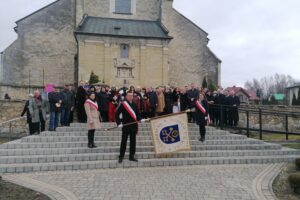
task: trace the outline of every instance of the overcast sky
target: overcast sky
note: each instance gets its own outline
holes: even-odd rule
[[[202,28],[209,33],[210,42],[209,46],[222,61],[222,86],[243,85],[245,81],[270,75],[277,73],[284,74],[289,74],[296,79],[300,80],[300,0],[213,0],[175,0],[174,7]],[[14,22],[32,12],[54,1],[55,0],[11,0],[9,1],[1,1],[0,8],[0,51],[2,51],[17,38],[13,30]]]

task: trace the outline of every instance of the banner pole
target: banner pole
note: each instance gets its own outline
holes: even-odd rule
[[[188,108],[187,110],[176,113],[168,114],[159,116],[146,119],[144,120],[148,121],[156,119],[163,118],[167,117],[181,114],[191,112],[190,108],[189,110]],[[118,126],[110,128],[106,129],[103,129],[104,131],[108,131],[113,130],[119,128]],[[139,122],[131,122],[133,123],[128,123],[123,125],[123,127],[129,126],[135,124]]]

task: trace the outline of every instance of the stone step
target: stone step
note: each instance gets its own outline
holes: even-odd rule
[[[119,146],[103,147],[98,147],[94,149],[90,149],[85,146],[83,147],[58,148],[43,148],[39,147],[39,148],[16,149],[0,149],[0,156],[9,156],[32,155],[42,155],[63,154],[70,154],[93,153],[112,153],[119,152],[120,148]],[[280,150],[281,146],[277,144],[265,143],[263,144],[254,144],[232,145],[192,145],[192,151],[199,151],[220,150],[258,150],[262,151],[267,150]],[[154,146],[137,146],[136,149],[137,153],[142,152],[154,152]]]
[[[125,159],[122,164],[118,164],[116,160],[87,161],[83,162],[82,161],[64,162],[36,163],[6,164],[0,164],[0,173],[19,173],[26,172],[49,171],[72,170],[99,169],[113,168],[144,167],[171,166],[199,165],[224,164],[247,164],[268,163],[289,162],[293,162],[297,156],[293,155],[282,155],[278,156],[264,156],[256,157],[258,156],[232,157],[206,157],[184,158],[172,158],[150,159],[139,159],[139,162],[131,162]]]
[[[80,131],[87,131],[87,128],[85,127],[58,127],[57,126],[56,131],[61,132]],[[138,131],[140,132],[145,131],[151,131],[151,127],[139,127]],[[199,127],[189,127],[189,130],[192,131],[199,131]],[[207,127],[206,130],[209,131],[215,131],[216,129],[211,127]],[[117,128],[115,129],[112,130],[117,130],[121,131],[121,128]],[[100,131],[106,131],[104,127],[103,129],[100,129]]]
[[[83,142],[52,142],[30,143],[7,143],[0,146],[0,148],[5,149],[5,148],[9,149],[30,148],[60,148],[79,147],[83,147],[87,146],[87,142],[81,141]],[[241,140],[207,140],[203,143],[202,143],[198,141],[191,141],[192,146],[193,145],[232,145],[253,144],[263,144],[263,142],[259,140],[253,139],[243,139]],[[120,141],[96,141],[95,144],[100,147],[114,146],[118,146],[120,145]],[[151,141],[137,141],[136,144],[138,146],[153,146],[153,142]]]
[[[40,134],[40,136],[86,136],[88,132],[86,131],[75,131],[67,132],[68,131],[61,132],[57,132],[59,131],[53,132],[45,131]],[[97,136],[118,136],[122,135],[122,132],[120,131],[96,131],[95,134]],[[206,135],[220,135],[225,134],[232,135],[236,135],[238,134],[234,134],[224,131],[206,131]],[[147,136],[152,135],[152,132],[150,131],[144,131],[142,132],[138,132],[138,136]],[[200,135],[199,131],[189,131],[189,135],[195,135],[199,136]]]
[[[42,142],[70,142],[87,141],[87,134],[80,136],[30,136],[22,138],[21,141],[22,143],[27,142],[31,143]],[[233,135],[225,134],[223,135],[207,135],[206,138],[208,140],[237,140],[246,139],[247,137],[240,135]],[[121,141],[121,135],[117,136],[99,136],[95,135],[95,141]],[[152,141],[152,136],[138,136],[136,141]],[[199,136],[195,135],[193,135],[189,137],[192,140],[198,140]]]
[[[101,123],[101,126],[104,127],[114,127],[116,126],[116,122],[104,122],[106,123]],[[85,123],[71,123],[69,127],[77,127],[75,128],[81,127],[85,127],[88,125]],[[139,123],[139,127],[151,127],[151,124],[149,123]],[[188,126],[191,127],[200,127],[197,124],[193,123],[189,123]],[[209,126],[207,126],[213,128],[215,127]]]
[[[195,151],[181,152],[177,154],[172,154],[163,156],[157,155],[153,152],[141,152],[137,153],[137,158],[144,159],[169,158],[184,158],[207,157],[215,157],[216,159],[219,157],[233,157],[256,156],[267,156],[290,155],[300,155],[300,151],[285,149],[287,150],[273,150],[261,151],[257,150],[243,151],[242,150],[236,151]],[[27,163],[65,162],[82,161],[112,160],[117,160],[119,155],[116,151],[115,153],[88,153],[74,154],[52,155],[44,155],[10,156],[0,156],[0,164]]]

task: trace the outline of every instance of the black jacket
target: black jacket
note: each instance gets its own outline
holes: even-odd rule
[[[116,111],[115,116],[116,122],[118,125],[122,123],[124,125],[130,123],[135,122],[135,121],[127,111],[123,104],[120,104]],[[136,123],[131,125],[127,126],[125,126],[122,128],[122,132],[123,131],[138,132],[138,124]],[[132,103],[129,103],[127,100],[127,102],[131,107],[135,113],[137,118],[137,121],[139,121],[141,120],[140,113],[138,113],[138,109],[136,104]],[[122,114],[122,119],[120,119],[120,114]]]
[[[189,108],[191,108],[195,107],[195,103],[196,101],[199,97],[199,92],[198,90],[194,88],[195,89],[188,90],[187,92],[187,96],[189,100]],[[191,100],[193,97],[193,101]]]
[[[32,120],[31,119],[29,108],[29,100],[27,100],[22,113],[21,112],[21,117],[23,117],[26,112],[27,119],[27,122],[28,124],[31,123]]]
[[[155,110],[156,106],[158,102],[157,96],[156,92],[152,91],[148,93],[149,101],[150,101],[150,105],[152,110]]]
[[[101,93],[97,93],[97,99],[98,107],[99,111],[108,112],[108,109],[110,98],[108,94],[103,92],[99,92]]]
[[[62,100],[61,95],[57,92],[50,92],[48,95],[49,102],[50,106],[50,112],[60,112],[61,110],[62,109],[57,107],[54,105],[60,101],[58,100]]]
[[[206,126],[207,124],[207,120],[204,118],[208,116],[208,104],[206,100],[202,100],[201,103],[201,105],[205,108],[206,112],[204,114],[196,105],[196,113],[195,111],[196,123],[199,125]]]
[[[68,90],[65,89],[61,92],[60,93],[62,100],[62,108],[71,109],[73,106],[74,108],[75,102],[74,96],[73,92],[72,92]]]

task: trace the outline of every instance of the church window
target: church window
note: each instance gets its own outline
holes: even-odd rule
[[[121,58],[129,58],[129,45],[127,44],[122,44],[120,48],[120,54]]]
[[[115,0],[115,13],[127,14],[131,14],[132,13],[131,8],[131,0]]]

